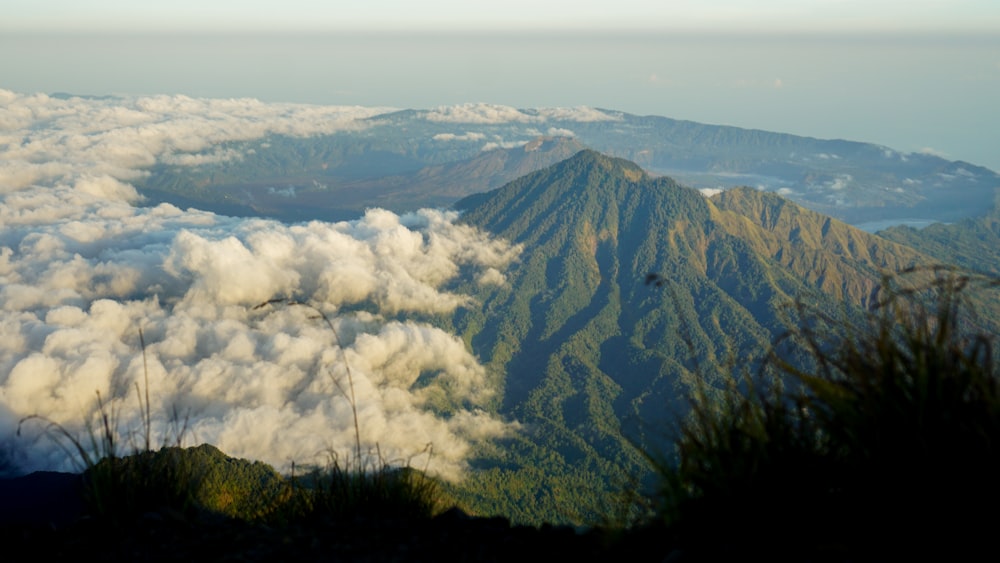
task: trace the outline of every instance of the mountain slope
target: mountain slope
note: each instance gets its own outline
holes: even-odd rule
[[[758,252],[764,253],[790,272],[829,297],[866,306],[882,274],[900,271],[920,263],[930,263],[930,259],[906,245],[890,242],[850,226],[838,220],[801,207],[773,193],[742,187],[717,194],[710,199],[718,210],[730,213],[719,213],[718,219],[730,233],[751,243]]]
[[[523,261],[508,273],[509,285],[481,294],[483,310],[463,312],[455,322],[504,390],[501,411],[527,425],[526,442],[514,447],[518,455],[544,457],[549,471],[588,472],[597,482],[640,473],[646,465],[642,452],[661,452],[666,447],[670,426],[685,409],[685,392],[699,379],[711,386],[722,385],[725,374],[755,365],[784,328],[785,307],[799,296],[826,310],[860,308],[886,271],[930,261],[925,256],[807,210],[774,195],[743,189],[712,200],[665,177],[653,178],[633,163],[586,150],[552,167],[525,176],[493,192],[468,197],[457,204],[462,220],[524,245]],[[507,461],[492,470],[519,472],[517,462]],[[646,284],[649,272],[659,273],[661,284]]]
[[[912,247],[945,262],[951,262],[969,269],[996,275],[1000,274],[1000,206],[995,206],[983,216],[964,219],[952,224],[936,223],[919,230],[909,227],[899,226],[890,228],[880,232],[880,236]]]

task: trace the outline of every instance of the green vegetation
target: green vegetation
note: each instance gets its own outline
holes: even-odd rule
[[[897,226],[878,232],[880,236],[914,248],[931,256],[945,263],[953,264],[972,270],[982,271],[994,275],[1000,274],[1000,204],[1000,192],[997,192],[998,199],[990,211],[979,217],[967,218],[952,224],[936,223],[919,230],[905,226]]]
[[[151,512],[195,522],[208,514],[250,520],[265,519],[274,512],[286,486],[279,474],[266,464],[230,458],[211,445],[205,444],[194,448],[169,447],[138,452],[124,457],[106,457],[85,472],[84,499],[92,516],[110,519],[121,523]]]
[[[350,521],[357,519],[369,520],[386,519],[412,520],[427,519],[444,509],[438,482],[424,473],[411,467],[393,467],[386,463],[363,470],[355,467],[342,468],[334,462],[326,471],[313,471],[302,484],[303,479],[297,479],[298,488],[293,489],[295,494],[288,500],[288,504],[278,516],[279,522],[317,522],[324,523]]]
[[[316,524],[388,517],[407,520],[429,518],[442,509],[437,481],[412,468],[396,468],[384,463],[365,468],[341,466],[333,460],[326,468],[315,468],[301,476],[282,476],[266,463],[231,458],[210,444],[187,448],[174,446],[138,451],[125,455],[107,455],[83,471],[82,499],[86,516],[117,526],[129,525],[149,514],[193,524],[210,522],[220,518],[276,526]]]
[[[972,284],[995,288],[1000,282],[947,269],[915,270],[887,281],[880,299],[862,324],[798,302],[797,321],[773,350],[765,369],[743,385],[732,384],[719,399],[708,399],[702,388],[694,390],[692,411],[676,444],[677,458],[657,460],[661,477],[659,516],[682,548],[740,556],[757,552],[797,560],[817,557],[856,560],[949,554],[967,556],[989,545],[991,530],[988,515],[1000,500],[1000,444],[1000,374],[993,359],[997,344],[991,335],[969,330],[966,294]],[[812,352],[810,370],[781,353],[783,341],[795,341]]]
[[[821,310],[849,309],[856,316],[881,281],[881,273],[932,261],[928,257],[802,208],[775,195],[748,188],[733,190],[710,199],[667,178],[652,178],[632,163],[586,150],[551,168],[526,176],[494,192],[462,200],[463,220],[525,247],[523,261],[507,273],[508,285],[496,288],[462,287],[484,304],[482,308],[461,312],[453,326],[480,356],[503,395],[499,413],[525,424],[524,441],[504,445],[517,453],[508,458],[485,450],[480,461],[495,477],[475,485],[476,512],[515,507],[517,521],[592,524],[602,518],[590,511],[561,509],[547,490],[572,491],[577,507],[614,505],[628,479],[649,486],[655,478],[642,451],[668,451],[675,436],[666,431],[676,414],[686,411],[685,390],[702,380],[708,389],[723,389],[737,367],[727,361],[738,358],[742,367],[764,362],[769,346],[786,329],[784,306],[799,295]],[[545,467],[531,495],[514,499],[494,483],[537,479],[528,467]],[[660,272],[671,299],[642,283],[648,272]]]

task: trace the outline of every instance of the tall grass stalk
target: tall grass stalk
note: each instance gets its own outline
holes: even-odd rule
[[[977,515],[994,509],[1000,499],[1000,375],[994,362],[995,337],[970,308],[974,294],[998,287],[998,280],[948,268],[915,268],[884,279],[871,309],[862,317],[835,314],[799,300],[791,306],[798,322],[776,341],[767,362],[746,386],[727,388],[720,399],[694,393],[691,413],[677,442],[679,461],[660,464],[661,484],[660,517],[690,544],[726,545],[735,553],[764,547],[773,555],[803,556],[801,550],[824,551],[837,557],[883,556],[935,549],[963,551],[971,545],[985,546],[990,535],[988,522]]]
[[[28,415],[19,420],[16,435],[20,436],[25,425],[35,422],[43,423],[43,433],[51,437],[70,459],[78,459],[78,468],[83,478],[82,496],[90,515],[115,520],[127,519],[141,512],[163,507],[185,510],[193,506],[193,492],[197,486],[194,470],[176,459],[154,456],[147,354],[144,336],[140,327],[139,338],[143,362],[143,386],[135,381],[135,389],[141,423],[140,442],[134,440],[135,432],[127,432],[132,449],[125,451],[119,442],[120,432],[119,422],[121,407],[118,401],[113,399],[106,401],[98,389],[94,411],[84,419],[84,437],[80,437],[64,425],[39,414]],[[175,428],[172,443],[176,448],[180,447],[187,428],[187,420],[180,424],[176,409],[171,419]],[[170,437],[166,433],[163,438],[163,449],[172,444]]]
[[[323,468],[314,468],[302,477],[292,476],[288,501],[284,508],[272,516],[281,520],[322,520],[395,515],[404,518],[430,516],[435,509],[439,492],[437,482],[428,476],[426,467],[421,471],[413,468],[409,459],[393,463],[383,457],[376,443],[374,455],[363,455],[353,374],[339,334],[329,316],[318,307],[310,303],[284,298],[267,300],[253,308],[258,310],[279,305],[305,308],[311,312],[310,320],[322,320],[332,334],[345,368],[347,386],[329,371],[333,384],[348,401],[352,411],[355,443],[353,456],[342,461],[336,451],[327,451],[327,465]],[[420,454],[432,454],[432,446],[428,444]]]

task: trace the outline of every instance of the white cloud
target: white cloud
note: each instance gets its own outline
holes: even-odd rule
[[[542,108],[537,110],[538,115],[548,120],[555,120],[585,122],[608,121],[619,121],[623,118],[620,114],[608,113],[592,108],[582,106],[571,108]]]
[[[270,104],[249,100],[203,100],[181,97],[156,97],[127,100],[65,100],[0,92],[0,122],[8,125],[0,147],[0,375],[0,462],[11,471],[74,469],[73,463],[38,423],[15,436],[16,420],[35,413],[80,433],[98,392],[119,407],[122,438],[141,425],[133,388],[145,375],[138,333],[143,330],[156,437],[170,435],[172,412],[188,419],[187,443],[211,442],[232,455],[269,462],[277,467],[321,461],[315,454],[331,449],[347,454],[354,445],[353,416],[343,382],[350,366],[365,450],[378,448],[386,459],[415,460],[450,478],[461,475],[471,442],[507,433],[514,427],[480,409],[491,393],[484,371],[459,338],[417,320],[421,314],[447,313],[470,302],[452,288],[462,274],[485,283],[503,283],[503,270],[518,256],[519,249],[469,226],[455,223],[456,214],[427,210],[401,216],[376,208],[353,222],[286,225],[268,220],[231,218],[165,204],[150,208],[134,207],[138,195],[128,182],[153,162],[198,162],[200,152],[226,140],[256,138],[272,132],[306,135],[350,127],[378,110]],[[313,304],[329,318],[345,349],[339,349],[330,327],[312,317],[312,309],[298,306],[253,308],[262,302],[285,297]]]
[[[481,124],[528,123],[543,123],[549,121],[567,121],[584,122],[621,120],[621,116],[606,113],[596,109],[586,107],[564,108],[543,108],[523,111],[509,106],[483,103],[470,103],[452,106],[444,106],[423,113],[423,117],[429,121],[452,123]]]
[[[530,142],[526,140],[519,141],[495,141],[484,144],[480,151],[484,152],[499,149],[509,149],[524,146]]]
[[[87,174],[94,177],[104,176],[125,181],[141,177],[144,170],[158,161],[190,165],[240,157],[230,151],[216,151],[203,156],[194,154],[226,141],[255,139],[271,133],[304,136],[362,127],[361,119],[389,111],[385,108],[366,108],[354,106],[317,106],[301,104],[267,104],[251,99],[206,100],[179,96],[161,96],[113,99],[52,98],[43,94],[26,95],[0,90],[4,103],[0,108],[0,123],[7,132],[0,140],[4,158],[0,170],[0,193],[21,189],[34,184],[47,184]]]
[[[575,133],[569,129],[563,128],[558,128],[552,127],[548,129],[547,134],[548,136],[559,137],[575,137]]]
[[[527,123],[541,120],[536,116],[530,115],[510,106],[482,103],[469,103],[455,106],[443,106],[433,110],[425,112],[422,116],[429,121],[452,123],[484,124],[519,123]]]
[[[915,152],[919,154],[934,156],[946,159],[950,159],[950,156],[944,152],[931,147],[924,147]]]
[[[433,140],[442,141],[479,141],[486,138],[485,134],[478,132],[467,132],[463,134],[443,133],[437,134],[432,137]]]
[[[828,189],[836,191],[840,191],[848,188],[853,180],[852,176],[848,174],[842,174],[831,180],[827,183]]]
[[[172,154],[161,157],[160,161],[166,164],[191,167],[201,165],[241,160],[244,154],[232,149],[217,149],[208,153],[192,154]],[[251,148],[247,152],[252,154],[254,152]]]

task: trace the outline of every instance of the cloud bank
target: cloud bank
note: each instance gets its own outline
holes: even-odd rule
[[[142,424],[135,389],[149,384],[154,440],[170,441],[182,427],[185,446],[208,441],[231,455],[264,461],[277,467],[322,462],[330,451],[348,455],[355,444],[350,377],[364,451],[379,451],[385,460],[411,462],[450,478],[459,478],[473,442],[510,433],[513,427],[482,410],[492,393],[485,371],[459,338],[418,319],[471,305],[469,297],[453,290],[460,278],[503,284],[503,270],[517,258],[519,249],[455,221],[455,214],[429,210],[401,216],[375,208],[353,222],[288,224],[258,219],[239,219],[171,206],[137,207],[138,193],[129,183],[155,162],[196,163],[203,158],[240,158],[211,148],[224,141],[258,138],[270,133],[310,135],[363,126],[361,120],[382,110],[264,103],[253,100],[199,100],[179,96],[102,100],[30,96],[0,90],[0,303],[0,474],[80,468],[36,419],[16,433],[19,419],[36,413],[84,438],[84,424],[93,414],[98,393],[116,409],[121,442],[127,445]]]
[[[620,120],[622,116],[587,107],[563,108],[547,108],[524,110],[502,105],[483,103],[471,103],[440,107],[433,110],[422,112],[423,119],[434,122],[465,124],[543,123],[550,121],[572,121],[579,122],[612,121]]]

